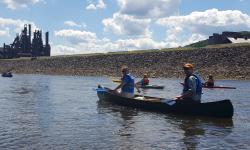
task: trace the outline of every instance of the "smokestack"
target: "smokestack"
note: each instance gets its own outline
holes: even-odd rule
[[[49,32],[46,32],[46,38],[45,36],[46,46],[49,45]]]
[[[31,24],[29,24],[29,43],[31,43]]]

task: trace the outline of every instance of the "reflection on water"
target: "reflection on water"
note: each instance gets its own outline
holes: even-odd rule
[[[222,138],[222,139],[231,133],[231,131],[233,127],[233,123],[232,119],[211,119],[207,120],[206,118],[198,119],[200,118],[185,118],[184,120],[183,118],[180,124],[180,130],[181,128],[184,132],[183,135],[183,142],[186,146],[186,148],[191,150],[199,148],[198,146],[200,142],[204,139],[201,138],[207,137],[209,141],[211,137],[209,137],[208,138],[207,136],[208,132],[210,136],[211,129],[216,135],[215,138],[219,139]]]
[[[181,133],[182,131],[182,136],[181,140],[186,148],[187,149],[191,150],[199,148],[199,144],[204,140],[204,137],[207,137],[206,141],[216,138],[217,139],[222,139],[231,133],[233,128],[233,120],[231,119],[212,118],[208,117],[197,117],[178,115],[172,114],[168,114],[168,117],[163,118],[167,123],[170,119],[172,123],[174,121],[173,125],[178,128]],[[115,107],[112,103],[102,100],[97,101],[98,109],[98,113],[108,113],[113,115],[117,117],[118,114],[123,120],[122,128],[113,133],[122,136],[126,136],[129,138],[133,138],[133,134],[136,130],[133,126],[138,115],[138,111],[141,111],[134,108],[129,108],[121,106],[115,105]],[[154,114],[160,114],[162,113],[154,112]],[[154,138],[159,138],[157,137],[151,137]],[[144,125],[144,129],[145,127],[147,125]]]
[[[185,116],[166,114],[129,108],[110,104],[109,102],[99,101],[95,91],[93,90],[99,84],[112,88],[118,86],[108,78],[104,77],[85,77],[63,76],[27,75],[16,75],[12,78],[0,78],[0,145],[0,149],[102,149],[141,149],[145,150],[152,149],[235,149],[235,147],[242,149],[250,149],[249,139],[250,141],[249,131],[250,127],[249,110],[250,88],[250,81],[217,81],[218,85],[233,86],[238,88],[235,90],[214,90],[204,89],[202,97],[202,101],[212,101],[230,98],[234,106],[235,113],[233,118],[229,120],[210,118]],[[154,96],[166,98],[170,98],[180,94],[182,88],[178,79],[149,79],[152,84],[166,85],[163,90],[145,89],[142,92],[143,95]]]

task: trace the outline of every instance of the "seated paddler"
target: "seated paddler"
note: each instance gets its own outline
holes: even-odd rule
[[[185,65],[184,63],[183,69],[186,76],[185,77],[184,83],[183,90],[182,94],[176,97],[176,100],[185,100],[195,102],[201,102],[202,87],[202,83],[199,78],[194,73],[194,68],[192,64],[188,63],[186,63]]]
[[[213,75],[210,74],[208,77],[208,79],[205,83],[205,86],[208,87],[214,87],[214,80]]]
[[[120,94],[125,97],[132,98],[134,97],[134,89],[135,87],[140,94],[140,91],[138,87],[137,86],[134,81],[134,77],[129,73],[129,70],[127,66],[123,66],[121,70],[122,75],[121,82],[114,90],[116,93],[118,89],[122,89],[121,90]]]
[[[137,85],[142,86],[149,85],[149,81],[148,76],[147,74],[144,74],[143,79],[141,79],[138,83],[137,81]]]

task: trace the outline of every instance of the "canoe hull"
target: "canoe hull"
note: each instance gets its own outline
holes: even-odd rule
[[[164,89],[164,86],[154,85],[145,85],[143,86],[139,86],[140,88],[147,89]]]
[[[200,103],[192,102],[192,103],[184,101],[176,101],[175,105],[170,105],[166,103],[163,102],[164,99],[160,98],[156,98],[152,101],[148,100],[140,100],[122,97],[119,95],[106,91],[102,90],[104,91],[97,91],[98,98],[101,100],[109,101],[110,102],[118,105],[136,108],[148,110],[161,112],[166,113],[170,113],[185,114],[192,115],[217,117],[228,118],[232,118],[234,112],[233,107],[233,106],[230,100],[223,100],[215,102]]]

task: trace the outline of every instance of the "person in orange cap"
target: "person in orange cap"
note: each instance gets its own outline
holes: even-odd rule
[[[189,63],[187,63],[183,65],[184,72],[186,76],[184,81],[184,85],[182,94],[176,97],[176,100],[186,100],[190,101],[199,102],[200,104],[201,100],[202,88],[202,83],[199,78],[194,73],[194,68],[193,64]]]

